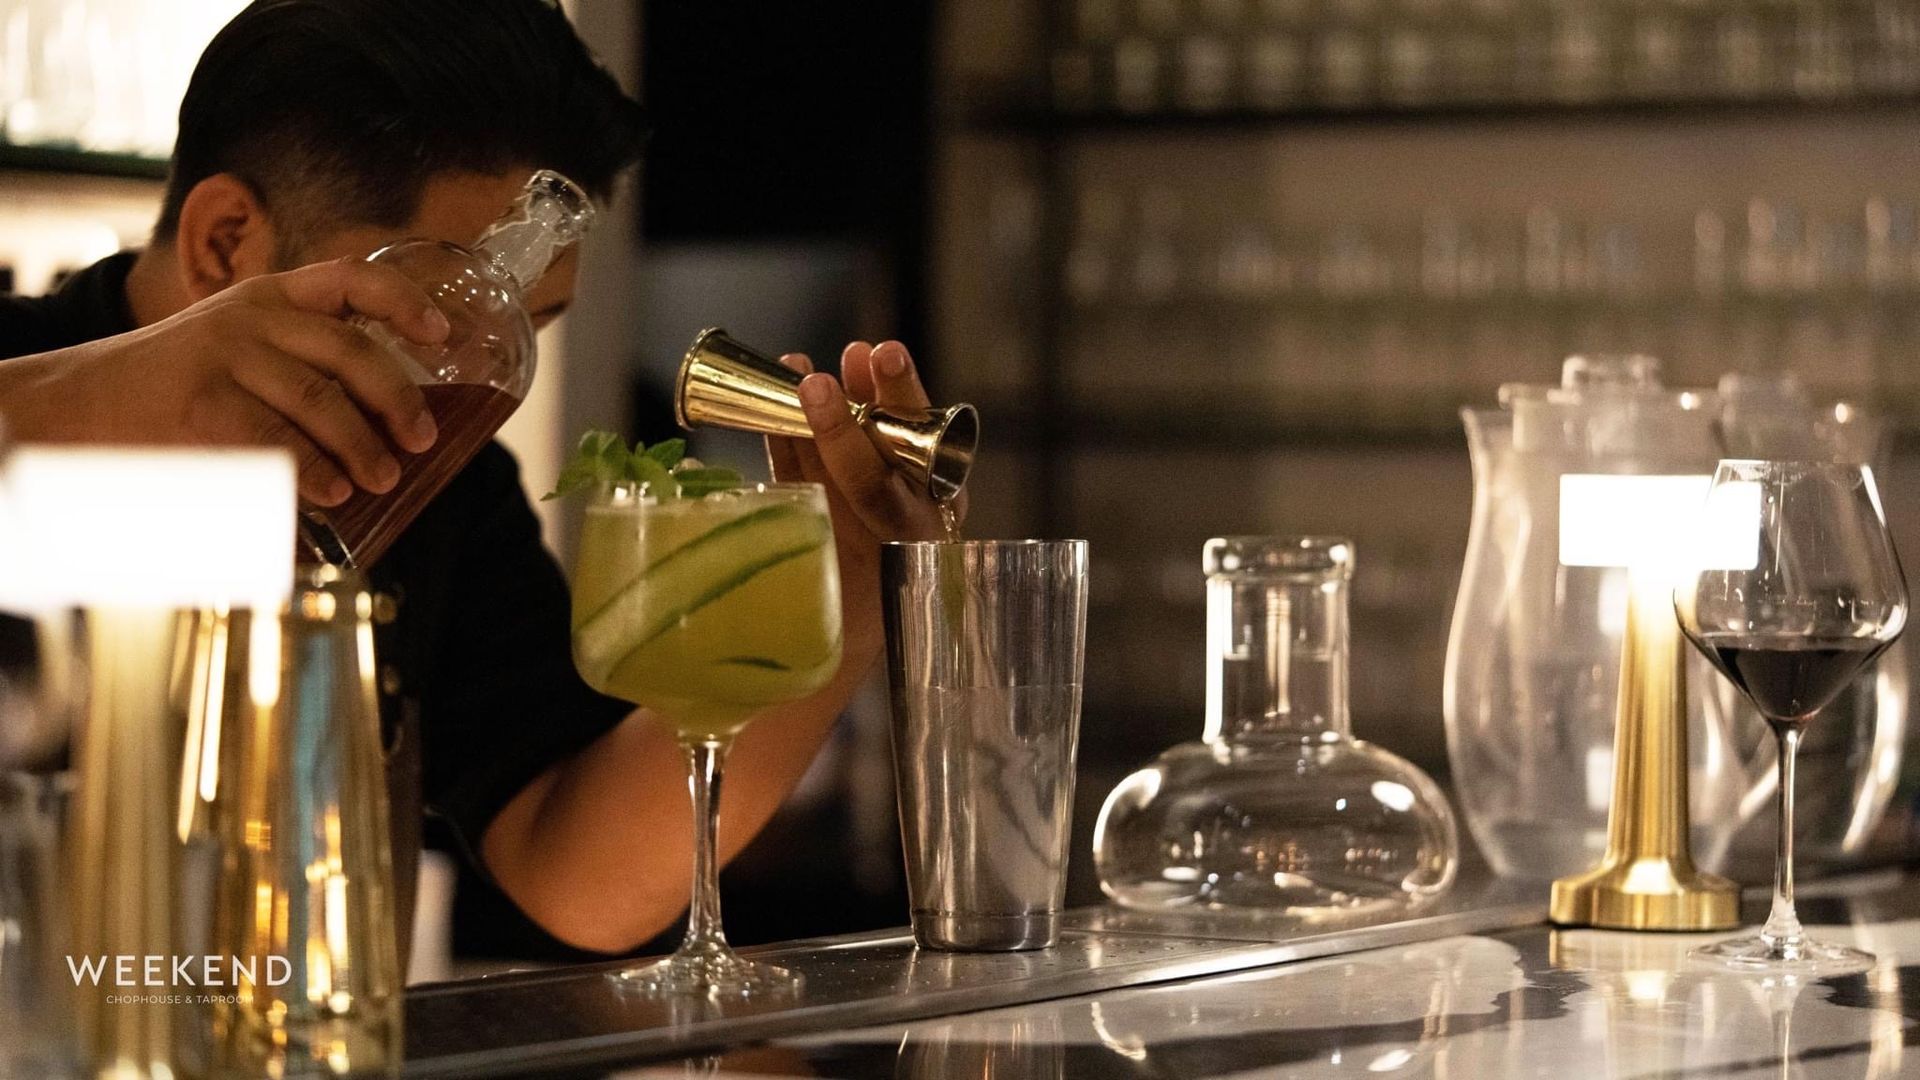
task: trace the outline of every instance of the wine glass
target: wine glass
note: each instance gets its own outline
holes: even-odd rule
[[[1779,815],[1776,878],[1770,915],[1759,933],[1695,949],[1694,959],[1732,969],[1838,974],[1871,966],[1870,953],[1809,940],[1794,911],[1793,854],[1795,757],[1804,731],[1815,715],[1901,634],[1909,610],[1907,589],[1870,466],[1818,462],[1728,460],[1719,463],[1708,498],[1701,559],[1675,592],[1676,612],[1685,635],[1750,699],[1779,740]]]
[[[695,830],[692,900],[686,937],[670,958],[617,973],[615,980],[637,989],[660,993],[754,995],[791,989],[799,980],[781,968],[743,960],[728,947],[720,917],[716,840],[722,767],[734,738],[758,710],[809,696],[827,684],[839,667],[842,649],[839,580],[826,497],[819,484],[760,484],[694,497],[660,499],[628,485],[605,488],[586,512],[573,588],[573,657],[585,681],[600,692],[652,709],[675,731],[688,761]]]

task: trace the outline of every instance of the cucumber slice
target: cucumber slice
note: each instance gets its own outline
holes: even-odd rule
[[[788,667],[782,669],[725,663],[714,666],[713,673],[717,678],[715,685],[721,691],[714,696],[714,703],[733,703],[756,708],[803,697],[829,682],[840,664],[837,651],[812,664]]]
[[[626,659],[694,613],[775,566],[821,548],[830,537],[830,527],[823,517],[793,506],[777,505],[757,510],[723,523],[669,553],[632,580],[584,622],[575,634],[576,656],[599,670],[584,673],[590,683],[605,679]]]
[[[741,666],[777,672],[789,672],[794,669],[788,664],[770,657],[753,656],[728,657],[715,662],[719,666]]]

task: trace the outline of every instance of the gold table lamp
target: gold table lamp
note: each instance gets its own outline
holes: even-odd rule
[[[1605,852],[1596,867],[1553,882],[1548,913],[1554,924],[1628,930],[1707,931],[1738,926],[1739,890],[1735,883],[1697,869],[1692,859],[1689,834],[1686,649],[1672,607],[1673,524],[1689,520],[1705,497],[1709,476],[1568,475],[1561,478],[1561,563],[1567,566],[1626,567],[1629,587],[1617,707],[1613,787]]]
[[[77,1074],[128,1080],[166,1080],[201,1074],[205,1012],[195,1000],[204,991],[179,983],[181,959],[197,960],[196,917],[203,898],[184,847],[194,791],[181,786],[187,719],[172,695],[182,609],[276,608],[290,591],[296,505],[294,460],[284,451],[22,446],[0,459],[0,544],[17,573],[0,577],[0,606],[29,611],[86,610],[88,692],[85,716],[73,735],[75,786],[63,849],[68,958],[100,964],[91,980],[76,969],[65,1012],[78,1048]],[[142,963],[129,983],[111,964],[130,957]]]

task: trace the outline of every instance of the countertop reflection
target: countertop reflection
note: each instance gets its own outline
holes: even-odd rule
[[[1335,917],[1218,917],[1143,915],[1102,908],[1066,913],[1059,943],[1052,949],[1003,954],[920,952],[903,930],[764,946],[752,953],[793,971],[805,980],[793,995],[715,999],[637,994],[607,977],[620,962],[527,972],[414,988],[407,997],[407,1074],[420,1080],[444,1080],[613,1067],[814,1034],[913,1023],[1148,985],[1266,969],[1275,965],[1535,925],[1544,917],[1543,889],[1468,873],[1447,895],[1410,911]]]
[[[1348,955],[925,1021],[802,1037],[621,1073],[621,1077],[1007,1078],[1101,1077],[1234,1078],[1345,1077],[1720,1077],[1873,1078],[1920,1074],[1920,1052],[1907,1053],[1908,1033],[1920,1024],[1920,877],[1883,874],[1828,888],[1829,897],[1802,902],[1821,937],[1875,952],[1879,964],[1866,974],[1812,980],[1733,975],[1691,968],[1684,958],[1689,947],[1727,935],[1625,934],[1540,927],[1381,948]]]

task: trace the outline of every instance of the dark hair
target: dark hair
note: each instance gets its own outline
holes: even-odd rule
[[[595,60],[553,0],[256,0],[221,30],[202,55],[181,105],[178,134],[156,239],[169,242],[177,232],[182,203],[196,184],[213,175],[230,172],[249,184],[285,231],[298,235],[349,225],[401,226],[415,215],[427,181],[446,172],[497,173],[516,164],[553,168],[604,199],[623,170],[638,160],[645,134],[641,108]]]

